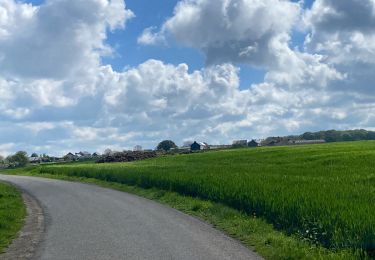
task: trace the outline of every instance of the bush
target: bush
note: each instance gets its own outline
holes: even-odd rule
[[[128,152],[117,152],[110,154],[106,154],[100,157],[97,161],[97,163],[101,163],[120,162],[126,162],[142,160],[152,158],[157,156],[157,153],[154,151],[130,151]]]
[[[23,167],[27,165],[29,162],[29,160],[26,152],[22,151],[18,151],[17,153],[13,155],[8,157],[7,159],[9,162],[11,164],[15,166]]]

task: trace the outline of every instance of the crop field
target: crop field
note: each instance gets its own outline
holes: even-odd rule
[[[21,195],[15,188],[6,184],[0,182],[0,254],[8,246],[11,241],[16,235],[22,226],[25,214],[26,214],[25,209]]]
[[[79,164],[47,166],[36,169],[41,173],[58,174],[94,178],[102,180],[140,186],[144,188],[154,187],[219,202],[252,215],[264,218],[278,229],[332,249],[348,249],[363,250],[370,254],[375,252],[375,141],[288,147],[270,147],[251,149],[228,150],[186,155],[169,156],[129,163],[105,164]]]

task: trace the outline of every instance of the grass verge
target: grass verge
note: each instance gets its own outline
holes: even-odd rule
[[[289,236],[279,231],[275,230],[273,226],[262,219],[218,203],[188,196],[184,196],[175,192],[167,191],[154,188],[145,189],[138,187],[90,178],[51,174],[41,174],[29,168],[26,171],[18,170],[7,171],[8,174],[12,174],[34,176],[93,184],[108,188],[130,193],[157,201],[188,214],[199,218],[211,224],[215,227],[241,242],[252,250],[257,252],[266,259],[361,259],[366,258],[359,252],[354,252],[350,250],[329,250],[296,236]]]
[[[0,253],[3,253],[6,248],[8,247],[11,242],[16,236],[19,230],[22,228],[26,214],[26,211],[21,194],[16,188],[12,186],[2,182],[0,182]]]
[[[54,165],[42,165],[32,171],[42,174],[51,174],[78,177],[94,178],[99,180],[137,186],[145,189],[150,188],[176,192],[182,195],[189,196],[224,204],[229,207],[263,218],[278,230],[290,235],[295,235],[329,249],[360,250],[375,258],[375,176],[375,141],[354,142],[314,145],[275,147],[266,147],[254,149],[227,150],[185,155],[168,156],[127,163],[111,163],[107,164],[81,163]]]

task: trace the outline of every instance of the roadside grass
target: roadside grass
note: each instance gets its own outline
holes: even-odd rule
[[[78,182],[96,185],[137,195],[166,205],[185,213],[199,218],[203,220],[232,237],[240,241],[251,250],[253,250],[266,259],[277,260],[308,259],[330,259],[334,260],[349,259],[365,259],[369,258],[359,251],[347,250],[330,250],[294,235],[290,236],[282,232],[276,230],[273,225],[268,223],[263,219],[255,216],[251,216],[246,213],[229,207],[219,203],[183,195],[175,192],[162,190],[155,188],[150,188],[146,189],[134,186],[112,182],[104,181],[92,178],[70,176],[58,174],[42,174],[34,167],[30,167],[26,169],[17,169],[5,171],[8,174],[30,176]]]
[[[283,240],[303,241],[303,244],[293,244],[292,248],[280,242],[277,246],[283,250],[272,248],[280,256],[290,256],[283,259],[300,259],[292,252],[302,252],[297,247],[304,248],[304,258],[315,254],[315,250],[330,255],[339,255],[343,252],[352,252],[339,259],[375,257],[375,141],[280,147],[267,147],[256,149],[227,150],[196,154],[168,156],[130,163],[98,164],[93,163],[62,165],[50,165],[24,169],[24,171],[41,176],[61,176],[90,178],[99,181],[135,186],[148,190],[152,188],[167,192],[173,192],[185,198],[191,197],[212,203],[214,209],[219,205],[238,212],[243,218],[260,220],[284,234]],[[261,251],[276,240],[272,235],[266,239],[252,239],[249,245],[253,245],[262,255],[271,256],[270,252],[266,254]],[[239,234],[255,234],[250,227],[244,231],[231,227],[225,231],[247,241]],[[230,219],[222,216],[216,225],[224,229],[226,223],[232,223]],[[195,212],[199,212],[200,206],[194,206]],[[304,245],[313,248],[309,252]],[[213,215],[206,212],[213,219]],[[318,258],[321,253],[316,253]]]
[[[4,251],[10,244],[24,224],[24,219],[26,215],[26,211],[21,194],[16,188],[12,186],[2,182],[0,182],[0,254],[4,252]]]

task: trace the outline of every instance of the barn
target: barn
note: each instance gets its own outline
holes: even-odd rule
[[[248,147],[256,147],[260,146],[260,143],[255,140],[251,140],[253,141],[248,142]]]
[[[190,147],[191,151],[198,151],[208,149],[208,145],[206,143],[198,142],[194,141],[196,142],[192,143]]]

